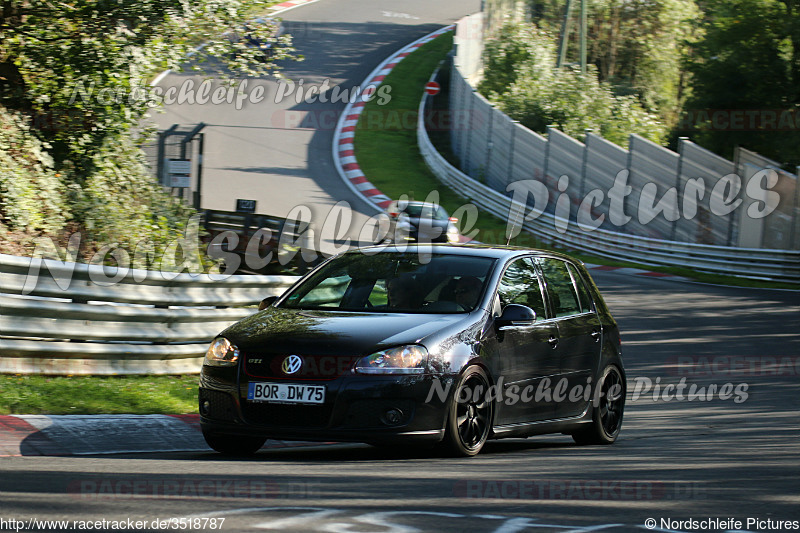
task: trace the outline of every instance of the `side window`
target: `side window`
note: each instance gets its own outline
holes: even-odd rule
[[[516,259],[508,268],[501,279],[498,289],[501,305],[505,306],[512,303],[526,305],[536,312],[537,317],[543,318],[546,316],[540,283],[534,264],[527,258]]]
[[[339,307],[348,290],[351,279],[347,274],[342,274],[325,280],[305,294],[300,293],[296,293],[290,298],[290,302],[297,302],[305,306],[322,307]]]
[[[575,287],[576,287],[580,302],[580,310],[585,313],[592,311],[592,301],[583,279],[576,267],[570,264],[567,264],[569,270],[572,275]]]
[[[537,260],[541,266],[544,276],[547,289],[553,309],[555,317],[563,317],[578,314],[581,312],[577,293],[569,271],[565,262],[561,260],[552,258],[541,258]]]

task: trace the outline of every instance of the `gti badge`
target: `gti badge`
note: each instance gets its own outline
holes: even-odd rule
[[[301,369],[303,360],[297,355],[289,355],[283,362],[281,368],[284,373],[288,375],[295,374]]]

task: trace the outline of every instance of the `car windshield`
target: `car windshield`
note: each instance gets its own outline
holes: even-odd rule
[[[494,259],[464,255],[436,254],[422,255],[410,252],[385,252],[369,255],[359,252],[345,254],[330,261],[297,286],[278,307],[302,309],[319,309],[370,312],[427,313],[462,313],[474,310],[481,300]]]
[[[437,205],[419,204],[410,204],[402,211],[412,218],[424,218],[434,220],[446,220],[448,217],[444,209]]]

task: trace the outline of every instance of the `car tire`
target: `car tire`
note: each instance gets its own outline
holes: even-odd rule
[[[450,401],[445,436],[442,442],[443,449],[451,455],[464,457],[473,456],[479,453],[491,433],[492,425],[493,404],[489,397],[489,382],[486,374],[483,369],[477,366],[470,366],[461,377]]]
[[[203,436],[207,444],[216,451],[225,455],[244,457],[255,454],[266,442],[266,437],[260,437],[233,435],[223,434],[203,431]]]
[[[596,394],[592,409],[592,421],[579,431],[572,434],[573,440],[580,445],[608,445],[616,441],[621,428],[625,402],[626,388],[622,373],[616,365],[608,365],[604,370],[601,378],[598,382],[599,400]]]

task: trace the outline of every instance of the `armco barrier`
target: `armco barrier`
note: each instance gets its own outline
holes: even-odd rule
[[[577,250],[618,260],[622,259],[652,265],[678,266],[696,270],[752,278],[763,278],[800,283],[800,251],[738,248],[677,242],[630,235],[599,229],[589,232],[579,229],[576,224],[547,213],[543,213],[534,219],[522,222],[522,228],[547,243],[567,249]],[[425,108],[428,98],[425,94],[420,104],[417,129],[419,149],[428,166],[440,180],[458,194],[503,220],[509,220],[512,209],[516,212],[528,213],[528,207],[497,191],[478,182],[451,165],[435,148],[430,140],[424,124]],[[566,229],[563,233],[557,230],[559,226]]]
[[[86,374],[103,375],[126,374],[191,374],[199,372],[203,355],[213,337],[228,325],[254,312],[254,307],[263,297],[282,294],[298,278],[291,276],[260,276],[240,275],[227,277],[202,274],[159,272],[130,269],[125,271],[112,267],[18,257],[0,254],[0,372],[27,374]]]

